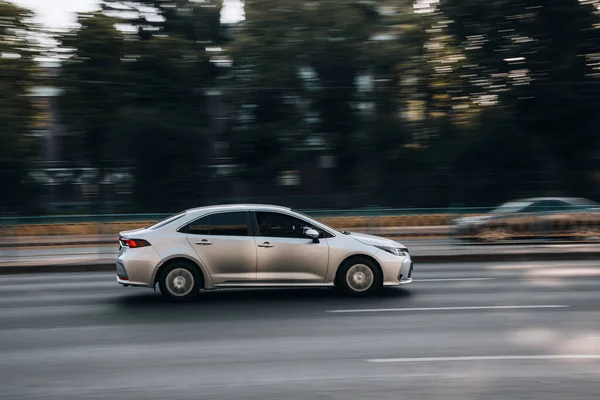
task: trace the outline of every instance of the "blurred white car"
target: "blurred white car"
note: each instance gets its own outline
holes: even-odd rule
[[[484,215],[459,218],[453,221],[454,225],[450,233],[456,237],[467,239],[496,239],[544,237],[554,237],[558,236],[565,238],[578,236],[577,229],[589,226],[598,227],[600,204],[584,198],[552,197],[544,197],[542,198],[529,198],[512,201],[503,204]]]

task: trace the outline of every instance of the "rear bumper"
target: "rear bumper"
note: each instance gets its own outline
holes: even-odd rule
[[[116,268],[117,282],[123,285],[153,287],[153,273],[160,260],[158,255],[152,247],[144,247],[137,249],[125,249],[119,253],[116,263]]]
[[[123,260],[118,259],[116,263],[116,279],[118,283],[124,286],[126,286],[153,287],[146,282],[141,282],[138,280],[131,280],[127,272],[127,269],[122,261]]]
[[[145,287],[152,287],[145,283],[139,282],[134,282],[130,281],[127,279],[119,278],[121,277],[117,276],[116,279],[118,283],[124,286],[128,286]]]

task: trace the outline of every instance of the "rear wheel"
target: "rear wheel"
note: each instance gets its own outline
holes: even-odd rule
[[[159,285],[161,293],[166,300],[171,301],[189,301],[195,298],[203,284],[201,275],[197,268],[187,263],[177,262],[166,267],[162,272],[159,281]]]
[[[353,258],[343,263],[338,272],[335,283],[336,287],[349,294],[356,295],[366,295],[374,292],[380,289],[382,285],[382,279],[380,271],[373,261],[366,258]]]

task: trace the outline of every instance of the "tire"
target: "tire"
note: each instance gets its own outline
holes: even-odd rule
[[[161,294],[165,300],[173,302],[183,302],[192,300],[196,298],[200,289],[203,287],[203,278],[201,273],[196,266],[181,261],[177,261],[165,267],[161,273],[159,280],[159,286]]]
[[[380,269],[372,260],[362,257],[356,257],[348,260],[343,263],[338,270],[335,283],[335,286],[344,293],[356,296],[363,296],[374,293],[381,289],[383,280]]]

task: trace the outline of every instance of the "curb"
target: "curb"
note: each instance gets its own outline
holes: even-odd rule
[[[553,253],[534,253],[476,254],[424,255],[420,256],[416,255],[412,257],[418,272],[418,264],[439,263],[462,263],[485,262],[519,262],[542,261],[575,261],[600,260],[600,251],[568,253],[561,252]],[[111,271],[115,271],[115,263],[99,263],[95,264],[70,264],[11,266],[0,267],[0,275],[39,273],[63,273]]]

